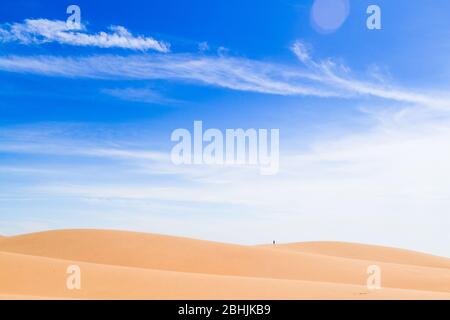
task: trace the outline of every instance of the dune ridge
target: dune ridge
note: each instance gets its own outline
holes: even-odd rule
[[[423,253],[403,249],[380,246],[342,242],[305,242],[301,243],[295,243],[281,244],[276,246],[277,249],[281,249],[295,251],[299,252],[316,254],[354,259],[382,261],[383,262],[432,267],[445,268],[450,268],[450,259]],[[272,246],[264,245],[263,247],[269,248]]]
[[[450,259],[399,249],[347,243],[305,243],[259,246],[245,246],[152,234],[103,230],[58,230],[3,238],[0,242],[0,299],[30,298],[35,299],[57,298],[108,299],[298,299],[450,299]],[[65,285],[67,277],[66,268],[72,264],[79,265],[82,271],[82,290],[68,290]],[[366,288],[367,267],[373,264],[379,265],[382,271],[382,289],[373,291]]]

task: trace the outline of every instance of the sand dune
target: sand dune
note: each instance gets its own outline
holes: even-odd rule
[[[5,238],[0,241],[0,298],[15,298],[27,297],[31,299],[50,298],[121,298],[196,299],[200,298],[227,299],[391,299],[450,299],[450,274],[449,259],[431,256],[404,250],[354,244],[335,243],[336,250],[333,251],[333,243],[304,243],[284,245],[251,247],[150,234],[127,232],[92,230],[65,230],[30,234]],[[80,265],[82,272],[82,290],[67,290],[66,285],[66,268],[71,264]],[[367,267],[372,264],[378,264],[382,271],[382,289],[373,291],[366,288]]]
[[[273,246],[266,246],[264,247],[290,250],[298,252],[317,254],[355,259],[381,261],[390,263],[445,268],[450,268],[450,259],[402,249],[351,243],[339,242],[305,242],[303,243],[284,244]]]
[[[233,277],[152,270],[92,264],[15,254],[0,253],[0,261],[3,277],[1,281],[3,288],[8,291],[11,298],[22,298],[29,294],[33,299],[49,297],[74,298],[90,298],[113,299],[119,297],[134,299],[146,298],[165,299],[175,298],[180,299],[248,299],[252,298],[265,299],[275,298],[282,299],[332,299],[338,297],[344,299],[380,299],[401,297],[407,299],[449,299],[449,294],[433,292],[415,291],[396,289],[384,289],[372,292],[361,286],[315,282]],[[75,263],[80,264],[85,279],[81,290],[69,291],[65,286],[67,265]],[[5,277],[8,273],[15,273],[17,278]],[[17,269],[18,264],[23,267]]]

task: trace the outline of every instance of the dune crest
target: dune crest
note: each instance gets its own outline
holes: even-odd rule
[[[269,246],[245,246],[152,234],[103,230],[62,230],[29,234],[5,238],[0,240],[0,297],[9,298],[28,296],[32,298],[122,298],[195,299],[200,298],[241,299],[409,299],[450,299],[450,259],[404,250],[365,245],[337,243],[304,243]],[[79,265],[82,271],[85,285],[81,291],[69,291],[65,286],[67,276],[65,268],[71,264]],[[373,264],[379,265],[382,271],[382,290],[370,291],[366,288],[367,267]]]
[[[292,243],[276,245],[277,246],[270,245],[260,246],[262,247],[288,250],[297,252],[317,254],[331,256],[354,259],[380,261],[390,263],[442,268],[450,268],[450,259],[418,252],[402,249],[380,246],[341,242],[303,242],[301,243]]]

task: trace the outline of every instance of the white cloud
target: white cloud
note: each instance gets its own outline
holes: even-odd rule
[[[118,98],[122,100],[144,103],[152,104],[169,105],[173,105],[181,103],[179,101],[162,96],[161,93],[149,88],[131,88],[111,88],[103,89],[102,92],[108,95]]]
[[[450,98],[433,92],[421,92],[417,90],[399,88],[387,83],[363,81],[354,77],[348,67],[338,64],[332,60],[318,61],[313,60],[304,43],[296,41],[291,48],[304,66],[286,65],[229,56],[210,56],[190,54],[163,54],[119,56],[115,55],[97,55],[86,57],[28,56],[0,56],[0,70],[12,72],[25,72],[60,77],[130,80],[147,80],[162,79],[202,84],[236,90],[278,95],[353,98],[368,96],[404,103],[424,105],[431,108],[450,109]],[[126,92],[117,91],[113,94],[124,96]]]
[[[298,59],[304,63],[308,63],[311,60],[309,51],[304,43],[300,41],[295,41],[291,47],[291,49],[293,52],[298,58]]]
[[[41,126],[9,128],[3,128],[0,131],[0,152],[30,155],[63,156],[68,157],[86,157],[133,161],[137,160],[149,163],[154,162],[164,162],[170,160],[170,155],[162,152],[152,151],[147,148],[130,147],[129,141],[117,141],[112,142],[108,139],[96,138],[91,130],[89,139],[84,139],[76,138],[76,136],[86,130],[93,129],[89,126],[64,124],[59,126],[54,124],[45,124]],[[102,138],[103,128],[97,128],[97,135]]]
[[[292,51],[303,64],[312,72],[316,75],[315,80],[323,84],[344,92],[372,96],[395,101],[424,105],[428,107],[450,109],[450,97],[441,97],[431,93],[427,94],[416,92],[413,90],[400,89],[388,84],[384,85],[379,83],[373,83],[356,79],[350,76],[350,69],[344,65],[340,65],[331,59],[323,61],[315,61],[311,56],[306,44],[301,41],[295,41],[291,48]]]
[[[198,47],[199,51],[204,52],[209,50],[210,48],[208,42],[205,41],[200,43],[199,42]]]
[[[169,45],[163,42],[154,39],[150,37],[136,36],[132,35],[127,29],[121,26],[110,26],[110,33],[105,32],[101,32],[94,34],[87,33],[85,25],[81,26],[81,30],[69,29],[64,21],[41,19],[27,19],[22,23],[16,23],[0,26],[0,41],[7,42],[16,41],[26,45],[31,44],[40,44],[54,42],[67,45],[96,47],[105,48],[121,48],[146,51],[147,50],[153,50],[161,52],[169,52]]]
[[[41,74],[52,76],[105,79],[140,80],[165,79],[176,81],[194,82],[214,86],[243,91],[283,95],[309,95],[325,97],[330,96],[340,96],[337,92],[321,88],[320,89],[298,82],[299,78],[309,77],[306,72],[289,70],[286,66],[264,63],[241,58],[209,56],[198,56],[187,54],[166,54],[162,55],[138,55],[124,56],[102,55],[87,57],[68,58],[53,56],[6,56],[0,57],[0,70]]]

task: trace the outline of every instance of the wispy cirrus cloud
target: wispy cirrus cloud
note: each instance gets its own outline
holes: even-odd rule
[[[365,95],[401,102],[417,104],[437,108],[450,108],[450,102],[449,97],[441,97],[431,94],[420,93],[412,90],[397,88],[391,85],[383,83],[383,79],[379,77],[377,83],[367,81],[363,81],[351,76],[351,71],[347,66],[337,63],[330,58],[323,61],[318,61],[314,60],[307,45],[301,41],[295,41],[291,47],[291,51],[295,54],[299,61],[303,63],[315,76],[315,80],[323,84],[345,92],[351,92],[358,95]]]
[[[102,90],[103,93],[122,100],[142,103],[149,104],[156,104],[165,105],[169,104],[172,105],[181,103],[182,102],[177,100],[164,97],[162,94],[155,90],[150,88],[137,88],[129,87],[127,88],[107,88]]]
[[[234,90],[286,96],[308,96],[334,98],[338,97],[343,98],[374,97],[409,104],[424,105],[432,108],[449,109],[450,105],[448,97],[438,95],[413,89],[396,87],[389,82],[362,80],[355,76],[347,66],[339,64],[331,59],[320,61],[314,60],[303,41],[295,41],[291,49],[303,66],[274,63],[224,55],[202,55],[190,53],[147,54],[143,55],[102,55],[67,57],[43,55],[39,56],[22,56],[12,55],[0,57],[0,71],[30,73],[58,77],[127,80],[155,80],[160,79],[219,87]],[[129,96],[126,91],[114,91],[112,95]]]
[[[150,50],[154,50],[160,52],[169,52],[169,44],[154,39],[150,37],[139,36],[135,36],[122,26],[110,26],[110,32],[88,33],[85,25],[81,25],[80,31],[68,28],[65,21],[42,19],[27,19],[22,23],[5,24],[0,26],[0,42],[18,42],[26,45],[31,44],[41,44],[53,42],[67,45],[78,46],[106,48],[120,48],[145,51]]]
[[[29,155],[57,156],[68,157],[85,157],[109,159],[121,160],[160,161],[169,161],[170,155],[162,152],[154,151],[144,147],[136,147],[130,146],[130,141],[112,141],[102,136],[101,129],[97,136],[91,132],[89,139],[82,139],[76,136],[83,132],[93,128],[93,127],[80,124],[44,124],[39,126],[25,127],[3,128],[0,131],[0,153],[5,153]]]
[[[59,77],[127,80],[148,80],[163,79],[196,83],[242,91],[282,95],[308,95],[324,97],[335,97],[340,95],[331,89],[319,88],[299,82],[298,79],[308,79],[308,74],[299,70],[295,71],[291,70],[286,66],[256,61],[238,57],[218,56],[209,56],[189,54],[155,54],[151,55],[130,55],[126,56],[108,55],[97,55],[86,57],[32,56],[6,56],[0,57],[0,70],[12,72],[20,72]]]
[[[52,156],[89,157],[115,159],[121,159],[149,161],[168,161],[169,157],[166,153],[144,150],[146,149],[127,149],[119,147],[98,146],[94,146],[87,144],[76,145],[74,141],[65,140],[59,141],[47,141],[44,143],[16,142],[18,141],[6,143],[0,142],[0,152],[5,153],[43,155]]]

